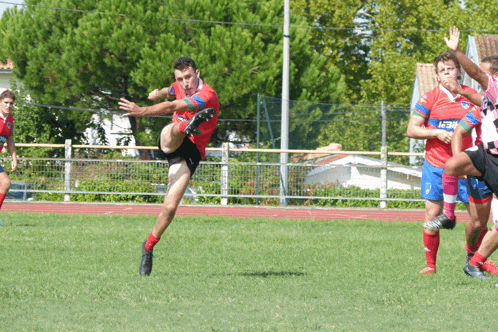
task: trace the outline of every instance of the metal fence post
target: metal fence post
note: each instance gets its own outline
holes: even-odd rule
[[[228,181],[229,183],[228,174],[229,150],[229,143],[223,143],[222,146],[222,156],[221,177],[221,205],[228,205]]]
[[[381,198],[380,204],[380,208],[386,208],[387,204],[386,197],[387,199],[387,142],[386,135],[387,137],[386,125],[386,110],[382,99],[381,104],[382,131],[381,154],[381,161],[382,165],[380,177],[380,200]]]
[[[71,181],[71,161],[70,161],[72,154],[72,142],[69,138],[65,142],[65,167],[64,184],[65,182],[64,188],[65,192],[64,199],[65,203],[70,201]]]
[[[388,150],[386,146],[385,146],[381,148],[381,161],[382,165],[380,177],[380,200],[381,198],[380,204],[380,208],[386,208],[387,206],[387,200],[386,202],[387,194],[387,152]]]

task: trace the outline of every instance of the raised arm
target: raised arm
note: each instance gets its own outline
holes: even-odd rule
[[[451,27],[449,31],[449,38],[444,37],[444,39],[448,48],[453,51],[464,70],[469,74],[469,76],[479,83],[483,89],[483,90],[487,90],[488,82],[488,78],[486,74],[459,49],[459,45],[460,33],[457,27]]]
[[[155,101],[162,99],[170,99],[174,97],[169,94],[169,88],[163,88],[161,89],[156,89],[149,93],[148,99]]]
[[[162,102],[152,106],[140,107],[136,104],[124,98],[121,98],[118,104],[121,109],[127,112],[127,113],[123,115],[124,117],[129,116],[141,117],[146,116],[154,116],[183,111],[189,111],[189,107],[186,101],[183,99]]]

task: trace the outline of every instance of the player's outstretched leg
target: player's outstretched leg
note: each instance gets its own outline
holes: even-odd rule
[[[207,108],[195,114],[189,121],[186,127],[185,128],[184,132],[186,136],[190,136],[202,134],[198,128],[201,124],[210,120],[214,116],[216,112],[214,108]]]
[[[145,248],[146,240],[142,245],[142,258],[139,270],[139,274],[143,276],[149,276],[151,273],[153,262],[153,251],[150,251],[146,249]]]
[[[445,229],[452,229],[455,227],[456,223],[456,216],[454,219],[450,219],[449,217],[444,214],[441,214],[436,217],[431,221],[426,222],[422,225],[426,228],[434,230]]]

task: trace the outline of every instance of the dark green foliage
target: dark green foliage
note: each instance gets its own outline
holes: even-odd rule
[[[15,65],[14,73],[27,87],[31,95],[46,103],[118,111],[117,98],[126,97],[142,105],[150,105],[147,96],[151,90],[168,86],[173,82],[172,62],[180,56],[191,56],[196,62],[203,80],[217,91],[221,105],[220,119],[255,119],[257,93],[279,97],[282,89],[282,29],[277,26],[283,24],[283,2],[279,1],[203,1],[189,2],[145,0],[130,2],[115,0],[96,1],[54,0],[27,0],[26,4],[99,12],[93,13],[53,10],[30,6],[4,14],[1,24],[4,33],[0,39],[0,58],[11,58]],[[290,75],[290,98],[295,100],[338,101],[343,91],[343,82],[337,69],[327,66],[326,58],[309,47],[311,35],[306,28],[292,31]],[[156,137],[149,132],[157,133],[169,118],[129,118],[136,145],[154,145]],[[255,123],[221,121],[212,139],[214,143],[229,140],[229,132],[237,132],[242,136],[254,137]],[[73,135],[63,136],[69,139],[89,125],[87,117],[86,122],[65,124]],[[235,22],[268,26],[242,26],[183,21],[194,20]],[[293,16],[291,25],[308,25],[303,18]],[[77,113],[67,112],[68,120],[75,120]]]

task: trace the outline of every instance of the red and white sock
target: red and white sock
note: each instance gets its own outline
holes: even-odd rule
[[[448,176],[444,171],[442,178],[443,183],[443,187],[444,207],[444,213],[448,218],[453,219],[455,218],[455,207],[457,199],[458,193],[458,184],[459,178],[455,176]]]

